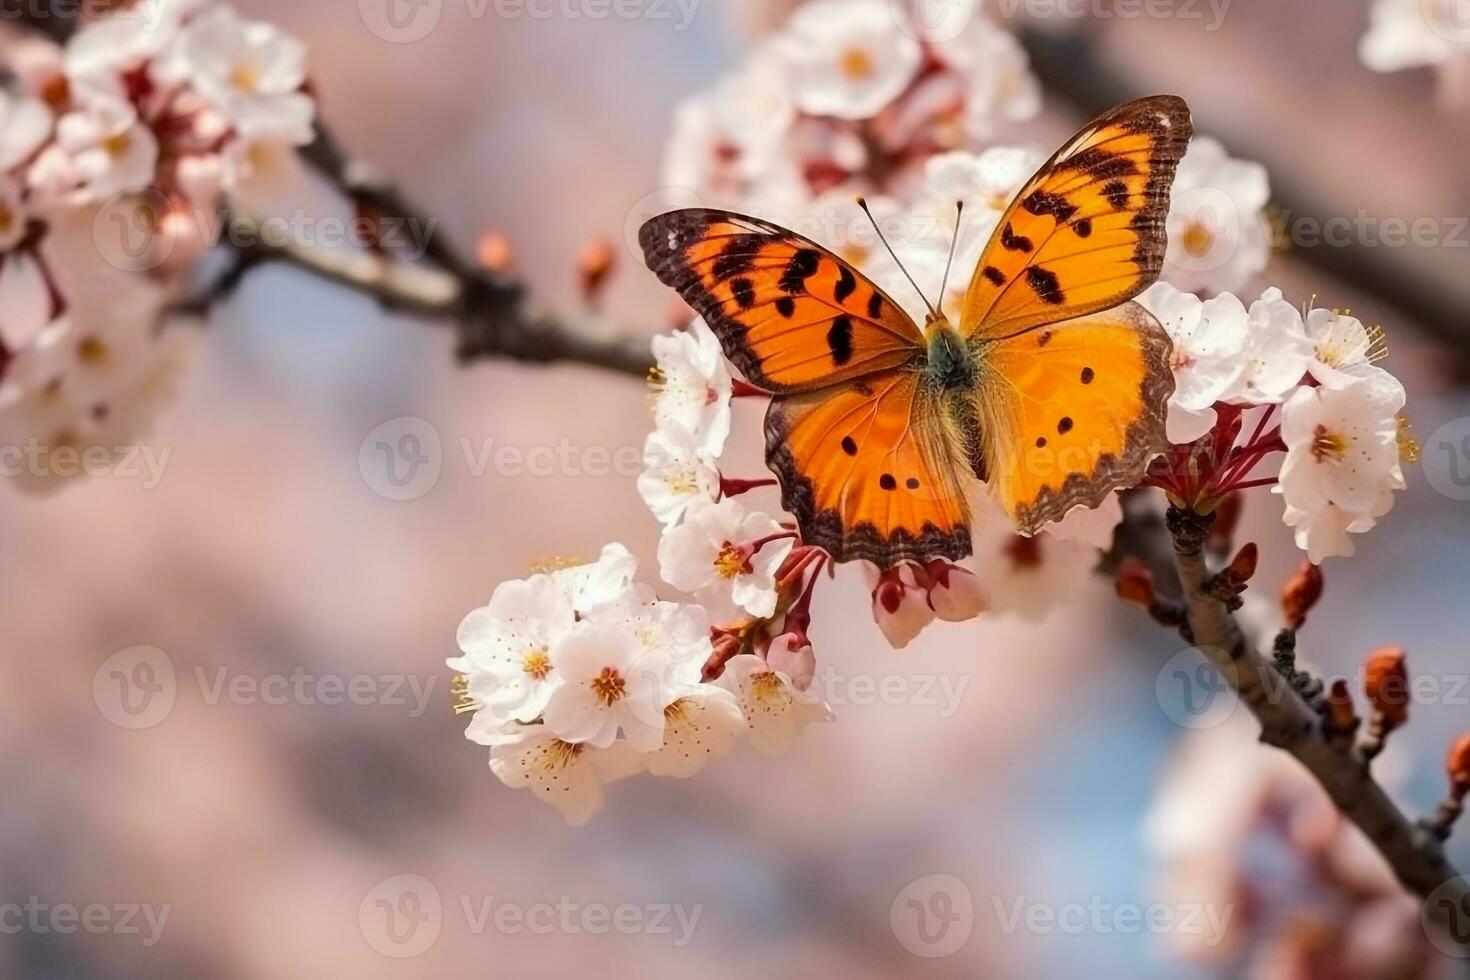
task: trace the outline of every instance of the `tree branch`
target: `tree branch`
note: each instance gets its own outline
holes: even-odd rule
[[[1214,518],[1170,507],[1167,518],[1180,580],[1184,589],[1195,642],[1262,725],[1261,740],[1294,756],[1325,790],[1341,813],[1364,833],[1405,888],[1425,898],[1433,891],[1458,903],[1470,898],[1470,889],[1445,858],[1441,844],[1429,830],[1408,820],[1372,777],[1367,758],[1348,741],[1330,738],[1322,717],[1280,671],[1258,651],[1223,603],[1207,594],[1205,586],[1210,576],[1203,548]],[[1428,911],[1440,922],[1449,924],[1446,909],[1437,904]],[[1470,939],[1448,929],[1445,933],[1470,946]]]

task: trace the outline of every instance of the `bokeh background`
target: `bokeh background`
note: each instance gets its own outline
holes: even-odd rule
[[[1088,928],[1077,934],[1008,931],[999,909],[1024,903],[1146,905],[1158,897],[1145,817],[1185,730],[1157,678],[1180,644],[1117,602],[1104,579],[1040,624],[996,617],[932,630],[902,654],[890,650],[870,622],[866,584],[851,570],[819,593],[815,635],[823,662],[847,674],[964,685],[952,715],[931,704],[849,704],[775,760],[739,750],[690,782],[644,779],[619,784],[591,826],[570,830],[545,806],[496,782],[450,707],[448,657],[460,617],[538,557],[594,554],[605,540],[622,539],[652,567],[657,534],[629,475],[476,475],[461,446],[576,447],[635,454],[649,426],[640,383],[586,368],[454,363],[448,330],[396,316],[288,270],[264,268],[214,315],[151,445],[170,452],[163,481],[97,480],[38,501],[0,486],[0,891],[4,901],[169,906],[162,938],[28,930],[0,935],[0,974],[17,978],[558,977],[591,970],[610,976],[1180,976],[1212,974],[1172,957],[1167,938]],[[686,32],[663,20],[503,18],[464,0],[444,0],[440,25],[415,44],[383,42],[351,0],[240,0],[243,13],[272,20],[311,44],[319,106],[346,144],[392,176],[462,245],[493,229],[512,242],[518,269],[551,306],[576,306],[574,255],[594,236],[619,242],[657,180],[672,107],[735,64],[763,7],[752,0],[703,0]],[[1470,116],[1443,108],[1431,73],[1370,74],[1355,53],[1368,16],[1362,0],[1233,0],[1217,32],[1181,19],[1094,18],[1057,30],[1028,22],[1027,37],[1053,54],[1043,116],[1005,136],[1050,144],[1071,132],[1104,90],[1085,75],[1098,65],[1130,95],[1168,90],[1189,98],[1200,130],[1271,169],[1274,189],[1313,213],[1443,218],[1470,214],[1464,159]],[[1325,670],[1351,673],[1371,646],[1403,644],[1415,671],[1452,682],[1467,673],[1469,506],[1435,491],[1417,465],[1393,514],[1327,571],[1328,594],[1304,638],[1304,655]],[[1429,319],[1465,295],[1470,248],[1460,243],[1357,252],[1397,294],[1297,250],[1275,256],[1269,280],[1386,326],[1428,466],[1448,463],[1430,436],[1469,411],[1470,317]],[[507,934],[467,916],[485,902],[664,903],[702,909],[692,940],[680,948],[669,935]],[[958,877],[974,898],[973,935],[956,955],[918,958],[895,937],[889,907],[909,882],[933,873]],[[1442,794],[1442,747],[1470,723],[1470,691],[1420,706],[1386,759],[1396,795],[1411,812],[1428,812]],[[379,425],[407,415],[428,421],[443,441],[443,473],[432,491],[408,502],[384,499],[359,468],[363,440]],[[110,656],[141,644],[163,650],[176,676],[172,708],[152,726],[129,731],[101,711],[93,685]],[[437,938],[415,959],[378,951],[359,913],[381,882],[404,874],[427,878],[443,901]],[[210,697],[219,678],[263,679],[299,671],[314,678],[401,678],[403,703],[270,705]],[[622,247],[603,313],[607,331],[665,329],[669,298]],[[1261,587],[1277,584],[1300,560],[1273,500],[1260,495],[1248,507],[1242,536],[1262,544]],[[740,405],[734,454],[756,467],[757,415]]]

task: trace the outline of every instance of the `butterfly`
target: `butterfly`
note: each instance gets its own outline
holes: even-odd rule
[[[1151,457],[1165,448],[1165,406],[1174,389],[1171,342],[1157,320],[1132,299],[1156,280],[1163,260],[1170,186],[1193,131],[1188,106],[1177,96],[1154,96],[1118,106],[1089,123],[1041,167],[1004,211],[975,269],[956,325],[930,303],[923,330],[882,288],[826,248],[770,222],[721,210],[683,209],[656,216],[639,229],[648,267],[708,322],[729,359],[750,383],[773,395],[765,420],[767,459],[805,542],[826,550],[834,561],[866,560],[886,568],[906,560],[963,559],[973,551],[967,474],[985,482],[1021,534],[1031,535],[1078,505],[1096,507],[1111,491],[1138,483]]]

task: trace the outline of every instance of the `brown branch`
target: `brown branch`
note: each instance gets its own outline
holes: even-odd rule
[[[1331,725],[1288,679],[1256,649],[1226,605],[1205,591],[1210,574],[1202,551],[1214,518],[1172,508],[1167,515],[1179,575],[1187,601],[1191,626],[1198,645],[1262,725],[1261,740],[1294,756],[1320,784],[1343,815],[1367,835],[1404,887],[1426,898],[1432,891],[1457,903],[1470,899],[1470,888],[1445,858],[1440,841],[1426,826],[1413,824],[1398,808],[1371,775],[1367,760],[1349,741],[1333,735]],[[1446,909],[1437,902],[1428,912],[1448,925]],[[1470,937],[1462,938],[1447,928],[1445,933],[1470,946]]]

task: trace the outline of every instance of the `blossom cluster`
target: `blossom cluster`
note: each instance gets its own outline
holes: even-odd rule
[[[17,45],[11,56],[12,87],[0,95],[0,323],[0,443],[9,446],[36,444],[46,454],[123,448],[145,426],[178,369],[183,347],[179,331],[160,331],[161,320],[184,273],[209,244],[197,217],[266,179],[272,163],[311,139],[315,103],[305,92],[305,46],[267,24],[245,20],[227,3],[204,0],[160,0],[120,9],[104,19],[87,23],[63,46],[32,39]],[[57,475],[77,470],[59,464],[26,475],[25,486],[48,490]]]
[[[1206,300],[1159,282],[1139,298],[1172,337],[1176,390],[1168,405],[1167,435],[1177,449],[1156,461],[1150,478],[1176,501],[1207,511],[1228,493],[1269,485],[1285,502],[1284,520],[1313,562],[1355,553],[1351,535],[1368,531],[1393,507],[1393,493],[1405,488],[1402,463],[1416,452],[1401,415],[1407,401],[1404,386],[1375,362],[1387,354],[1381,329],[1367,327],[1347,311],[1314,308],[1302,313],[1273,286],[1247,307],[1237,296],[1226,292]],[[1251,437],[1239,441],[1249,424]]]
[[[704,668],[714,652],[708,613],[701,606],[660,600],[652,589],[635,581],[637,561],[622,545],[612,544],[595,562],[571,565],[498,585],[486,606],[473,610],[458,627],[458,643],[464,654],[447,662],[460,676],[461,707],[474,713],[466,737],[491,748],[490,767],[507,786],[527,787],[575,824],[587,821],[601,806],[603,785],[640,772],[679,778],[693,776],[713,757],[727,752],[746,734],[760,752],[782,751],[801,726],[828,716],[822,702],[798,689],[790,676],[751,654],[733,656],[713,684],[703,680]]]

